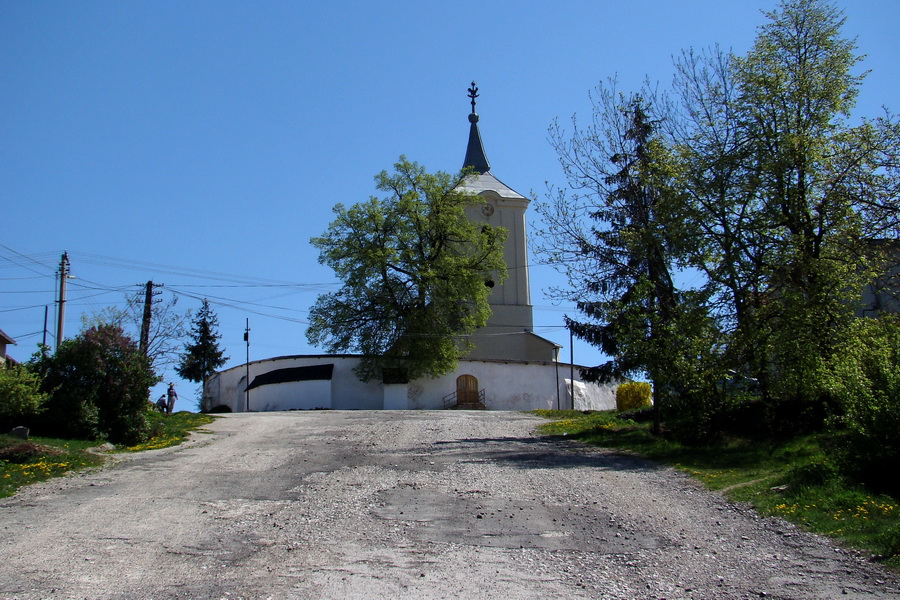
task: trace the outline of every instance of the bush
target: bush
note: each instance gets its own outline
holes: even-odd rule
[[[852,325],[848,337],[831,363],[827,380],[829,391],[841,409],[841,413],[830,421],[838,429],[842,443],[834,445],[831,451],[845,472],[855,477],[871,488],[896,495],[900,494],[900,480],[894,475],[900,471],[900,415],[900,318],[893,316],[883,316],[877,319],[863,318]]]
[[[51,395],[46,403],[47,410],[40,422],[43,434],[84,439],[106,439],[113,443],[132,445],[144,440],[147,433],[146,411],[150,387],[158,381],[151,368],[149,359],[139,350],[135,342],[123,334],[121,328],[113,325],[100,325],[87,330],[74,339],[63,342],[54,355],[37,357],[33,366],[44,375],[43,390]]]
[[[618,386],[616,390],[616,406],[618,411],[632,411],[651,406],[651,384],[644,382],[626,382]]]
[[[876,542],[881,552],[883,558],[897,560],[900,556],[900,525],[896,525],[885,530],[876,538]]]
[[[666,434],[672,439],[684,444],[694,446],[719,443],[727,433],[735,429],[735,416],[744,399],[743,395],[729,393],[710,385],[705,387],[691,388],[682,388],[676,393],[666,396],[661,418]]]
[[[42,411],[43,406],[48,394],[41,392],[41,380],[39,376],[18,365],[7,368],[0,367],[0,430],[5,431],[10,428],[21,425],[30,426],[33,418]]]

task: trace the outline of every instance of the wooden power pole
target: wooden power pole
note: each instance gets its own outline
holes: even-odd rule
[[[60,280],[58,306],[57,334],[56,339],[56,348],[58,349],[63,340],[64,336],[65,302],[66,304],[66,286],[69,275],[69,267],[70,265],[67,252],[64,252],[61,257],[59,273]]]
[[[154,302],[154,295],[158,294],[153,291],[155,287],[161,287],[163,284],[155,284],[151,281],[146,282],[145,287],[144,306],[139,345],[139,350],[149,356],[150,329],[152,314],[152,305]]]

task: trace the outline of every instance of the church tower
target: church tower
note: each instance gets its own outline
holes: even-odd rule
[[[478,126],[479,116],[475,110],[478,90],[474,81],[468,91],[472,109],[468,117],[470,125],[469,137],[463,166],[474,168],[474,174],[466,180],[462,189],[482,197],[486,204],[474,206],[468,211],[470,219],[507,229],[508,235],[504,248],[504,257],[507,265],[508,279],[494,285],[489,300],[492,313],[486,326],[468,338],[476,347],[466,358],[532,361],[555,361],[556,344],[533,333],[533,312],[530,295],[527,246],[526,213],[529,203],[529,199],[510,188],[494,176],[485,153]]]

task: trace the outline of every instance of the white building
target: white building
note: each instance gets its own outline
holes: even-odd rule
[[[503,183],[492,174],[481,140],[475,104],[477,89],[474,84],[469,92],[473,109],[469,116],[470,130],[464,166],[473,167],[476,173],[465,185],[465,189],[483,197],[486,204],[472,207],[469,218],[505,228],[509,232],[504,251],[509,278],[494,287],[489,300],[492,313],[486,326],[468,338],[476,347],[460,362],[456,371],[438,378],[424,378],[405,384],[384,384],[377,381],[361,382],[353,372],[360,358],[352,355],[312,355],[279,357],[257,361],[214,374],[206,381],[203,410],[252,411],[307,409],[405,409],[484,408],[491,410],[523,410],[561,408],[603,410],[615,408],[614,386],[582,382],[577,367],[557,362],[560,346],[534,333],[528,268],[526,216],[529,200]]]
[[[483,407],[489,410],[522,410],[564,408],[583,410],[607,410],[615,407],[614,386],[585,383],[580,380],[576,366],[574,393],[572,398],[569,365],[548,361],[462,360],[454,372],[438,378],[422,378],[406,384],[383,384],[379,381],[361,382],[353,371],[360,358],[350,355],[304,355],[280,357],[256,361],[212,375],[207,381],[203,404],[205,410],[247,411],[255,411],[333,409],[337,410],[428,409]],[[246,374],[249,367],[250,385],[248,391]]]
[[[16,341],[0,329],[0,368],[4,367],[7,363],[16,364],[13,358],[7,356],[7,345],[16,345]]]

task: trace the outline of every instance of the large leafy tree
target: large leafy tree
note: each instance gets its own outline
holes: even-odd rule
[[[691,262],[708,276],[707,290],[717,302],[718,315],[732,334],[727,350],[733,367],[758,378],[765,399],[806,413],[822,413],[818,402],[824,365],[845,334],[864,284],[885,268],[885,260],[866,241],[897,231],[897,122],[890,115],[853,126],[848,120],[865,73],[854,73],[860,61],[854,42],[841,36],[844,17],[832,4],[819,0],[785,0],[760,29],[755,44],[745,57],[729,56],[717,52],[696,56],[686,52],[678,63],[677,89],[683,110],[674,136],[687,166],[684,187],[691,199],[688,212],[699,244]]]
[[[588,329],[573,320],[573,331],[598,344],[612,359],[599,372],[625,372],[636,367],[660,382],[650,365],[673,361],[661,374],[679,378],[662,391],[673,390],[687,412],[697,399],[720,395],[721,407],[735,387],[726,380],[738,375],[756,380],[773,422],[818,425],[828,408],[823,387],[826,368],[849,328],[864,284],[885,269],[892,244],[871,244],[872,239],[896,236],[900,221],[896,199],[900,185],[900,122],[890,114],[851,125],[850,112],[863,79],[853,41],[842,37],[843,15],[831,3],[821,0],[784,0],[759,30],[755,44],[744,57],[713,50],[702,53],[687,51],[678,59],[673,95],[644,90],[642,96],[653,99],[652,133],[629,173],[620,167],[639,153],[633,118],[619,118],[612,109],[630,105],[627,98],[618,100],[610,88],[601,88],[591,124],[568,137],[555,125],[550,134],[572,191],[546,206],[548,260],[561,264],[574,284],[567,294],[597,322]],[[684,347],[644,342],[665,339],[654,335],[634,338],[625,352],[622,331],[613,337],[615,322],[641,323],[630,316],[645,314],[649,296],[634,293],[656,294],[657,317],[673,326],[671,333]],[[635,275],[627,259],[641,246],[647,267],[655,244],[675,279],[693,283],[664,303],[665,280],[646,271],[642,289],[621,285]],[[628,199],[638,189],[656,190],[646,237],[638,233]]]
[[[218,332],[218,321],[217,316],[211,308],[207,299],[203,299],[202,304],[191,325],[190,341],[184,345],[184,350],[176,367],[177,374],[190,381],[202,384],[205,392],[205,380],[228,360],[223,351],[219,346],[221,336]]]
[[[139,350],[137,344],[115,325],[99,325],[87,329],[74,338],[63,342],[53,355],[37,354],[30,367],[43,377],[42,388],[49,396],[38,427],[46,434],[87,439],[104,438],[114,443],[133,444],[143,441],[147,433],[146,409],[150,387],[158,381],[145,354]]]
[[[363,380],[381,378],[406,380],[424,376],[438,376],[451,371],[469,347],[459,336],[470,334],[485,324],[490,314],[486,281],[502,281],[507,276],[502,251],[506,230],[472,222],[466,217],[465,208],[483,201],[460,188],[468,174],[427,173],[423,167],[401,156],[392,175],[385,171],[376,176],[376,189],[385,194],[348,208],[338,204],[334,209],[335,219],[323,235],[310,240],[320,253],[319,262],[331,267],[343,283],[339,291],[320,296],[311,311],[307,337],[312,344],[323,345],[331,352],[357,352],[363,354],[356,374]]]

